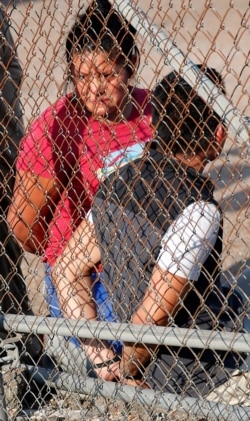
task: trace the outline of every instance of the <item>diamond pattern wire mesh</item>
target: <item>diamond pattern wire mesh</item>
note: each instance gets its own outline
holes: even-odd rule
[[[4,396],[0,403],[1,420],[121,420],[180,420],[249,419],[249,412],[243,407],[234,406],[234,390],[230,391],[232,406],[214,406],[202,399],[198,402],[159,394],[154,395],[149,391],[131,390],[125,386],[113,383],[109,385],[84,377],[87,362],[81,360],[81,355],[66,338],[70,333],[62,331],[57,337],[46,303],[44,282],[45,270],[40,256],[25,252],[23,257],[8,255],[8,245],[12,234],[8,233],[1,238],[1,256],[8,256],[8,275],[0,273],[2,312],[16,314],[17,325],[7,316],[1,334],[1,385],[0,396]],[[214,67],[221,72],[228,98],[241,115],[250,116],[249,93],[250,80],[249,67],[249,33],[250,9],[248,0],[229,2],[171,0],[134,0],[133,5],[142,9],[152,22],[165,32],[183,53],[183,66],[188,59]],[[11,29],[23,74],[21,89],[21,99],[24,115],[24,128],[26,132],[35,118],[69,89],[67,82],[67,66],[65,56],[65,38],[83,1],[61,0],[7,1],[3,3],[11,23]],[[236,133],[230,128],[224,150],[218,159],[206,166],[206,172],[215,183],[215,196],[223,210],[224,222],[222,265],[224,282],[230,281],[229,297],[237,283],[245,298],[239,320],[233,314],[233,322],[240,326],[244,317],[250,314],[248,297],[244,291],[250,281],[242,272],[249,267],[250,258],[249,251],[250,232],[249,215],[249,181],[250,175],[248,146],[239,140]],[[150,44],[149,38],[137,35],[137,42],[141,55],[140,65],[135,82],[141,87],[151,90],[162,77],[172,70],[166,63],[166,57]],[[19,265],[21,265],[34,318],[28,323],[29,312],[24,292],[15,278]],[[57,359],[53,362],[46,351],[50,348],[56,350]],[[27,331],[18,316],[23,311],[27,316]],[[82,324],[80,319],[71,333],[76,335]],[[1,204],[1,220],[6,221],[6,211]],[[6,191],[9,180],[6,176],[1,183]],[[204,351],[202,347],[197,356],[197,367]],[[68,368],[68,373],[56,371],[59,366]],[[184,368],[187,378],[190,374],[189,368]],[[9,303],[8,298],[10,293],[14,294]],[[78,196],[78,211],[81,204]],[[103,340],[107,339],[103,329]],[[165,371],[166,381],[170,381]],[[218,350],[218,363],[221,358]],[[47,325],[46,317],[51,320]],[[173,355],[174,362],[178,355]],[[19,293],[14,286],[18,285]]]

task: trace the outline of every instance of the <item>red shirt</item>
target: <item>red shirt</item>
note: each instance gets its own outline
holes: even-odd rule
[[[100,121],[82,115],[82,109],[72,99],[72,95],[68,95],[61,98],[53,105],[46,109],[31,126],[27,134],[23,139],[16,169],[25,171],[46,178],[55,178],[66,189],[57,205],[49,230],[49,238],[44,258],[49,264],[53,264],[55,260],[62,251],[76,227],[85,216],[91,205],[93,196],[98,188],[101,175],[106,173],[115,163],[120,164],[131,159],[138,151],[131,150],[131,146],[141,142],[145,143],[152,138],[151,117],[151,107],[149,101],[149,91],[137,88],[133,88],[134,107],[128,119],[124,122],[114,123]]]

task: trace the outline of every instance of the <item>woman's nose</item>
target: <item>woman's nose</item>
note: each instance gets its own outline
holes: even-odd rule
[[[100,93],[104,92],[105,88],[105,78],[100,74],[96,74],[91,76],[90,85],[90,90],[94,93]]]

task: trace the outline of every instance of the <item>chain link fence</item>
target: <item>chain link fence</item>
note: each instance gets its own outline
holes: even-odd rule
[[[133,325],[122,320],[118,323],[103,320],[91,322],[57,317],[50,312],[45,284],[46,267],[39,254],[21,250],[15,238],[15,227],[5,224],[12,196],[13,180],[15,161],[12,156],[17,152],[20,140],[24,133],[31,133],[33,121],[46,109],[72,89],[68,81],[68,66],[65,55],[66,38],[80,8],[86,8],[90,2],[60,0],[10,1],[1,2],[2,20],[0,24],[1,46],[1,106],[1,185],[1,262],[1,328],[0,419],[4,421],[17,420],[119,420],[250,420],[249,376],[240,402],[234,402],[234,396],[240,389],[240,383],[232,390],[228,405],[219,399],[207,400],[205,396],[186,397],[184,385],[180,393],[166,393],[163,386],[157,390],[140,388],[117,382],[106,382],[97,378],[88,360],[69,338],[75,337],[93,340],[143,343],[151,350],[151,345],[182,349],[186,347],[197,351],[197,366],[205,349],[214,350],[223,366],[225,361],[222,356],[233,352],[237,361],[244,355],[245,366],[249,372],[250,316],[249,295],[250,291],[249,250],[250,233],[249,214],[250,175],[249,158],[249,123],[250,115],[249,92],[250,83],[249,60],[249,45],[250,5],[248,0],[226,1],[206,1],[116,0],[114,6],[137,30],[136,41],[140,54],[140,65],[133,83],[152,92],[156,83],[173,70],[180,74],[189,84],[199,90],[199,95],[214,108],[228,126],[226,144],[220,156],[205,167],[205,172],[215,183],[215,197],[222,210],[224,222],[221,281],[228,289],[223,305],[226,306],[237,289],[240,312],[231,316],[236,327],[232,332],[224,331],[187,328]],[[226,92],[226,97],[203,79],[198,88],[194,64],[214,67],[221,73]],[[83,215],[81,197],[74,193],[77,218],[71,218],[78,224]],[[16,50],[22,71],[22,80],[17,69],[18,65],[14,56]],[[73,162],[67,181],[72,183],[75,167]],[[15,100],[9,101],[6,90],[13,93]],[[15,121],[15,135],[7,127]],[[13,48],[6,28],[6,23],[13,38]],[[68,186],[64,185],[60,193],[62,198]],[[6,46],[13,49],[12,55],[6,53]],[[136,102],[140,116],[145,103],[140,107]],[[191,378],[191,372],[186,366],[187,378]],[[173,357],[173,366],[178,358],[177,352]],[[19,92],[22,110],[22,118],[19,108]],[[32,162],[27,164],[33,176]],[[60,244],[66,244],[63,232]],[[12,79],[12,88],[5,85]],[[5,153],[8,148],[12,150],[12,154]],[[171,381],[165,372],[166,382]],[[7,143],[16,145],[13,149]],[[109,290],[111,297],[115,290]]]

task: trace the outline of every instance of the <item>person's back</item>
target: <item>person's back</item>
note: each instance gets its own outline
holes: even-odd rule
[[[108,290],[113,299],[114,312],[118,315],[121,322],[127,322],[144,296],[147,285],[161,249],[162,238],[173,223],[186,208],[196,202],[201,201],[204,210],[208,204],[216,210],[218,206],[213,197],[213,184],[191,168],[173,159],[165,159],[163,154],[151,147],[144,158],[137,161],[120,169],[118,177],[116,173],[105,182],[97,194],[92,209],[92,213],[95,217],[95,230],[104,249],[102,263],[104,267],[105,277],[109,281]],[[192,325],[194,321],[190,314],[199,311],[200,301],[197,297],[205,292],[210,284],[214,285],[215,293],[219,287],[220,261],[217,257],[221,255],[222,247],[222,227],[221,225],[217,243],[208,258],[203,264],[200,277],[196,282],[196,294],[193,289],[185,298],[183,308],[178,318],[177,326],[186,327]],[[210,324],[216,325],[218,321],[214,314],[214,320],[210,319]],[[210,286],[210,294],[206,294],[208,300],[214,291]],[[115,280],[115,284],[111,285],[111,280]],[[119,221],[119,228],[117,231],[117,221]],[[106,253],[107,247],[109,251],[107,257]],[[109,192],[107,197],[104,191]],[[101,210],[102,216],[98,215]],[[115,231],[116,235],[112,236]]]

